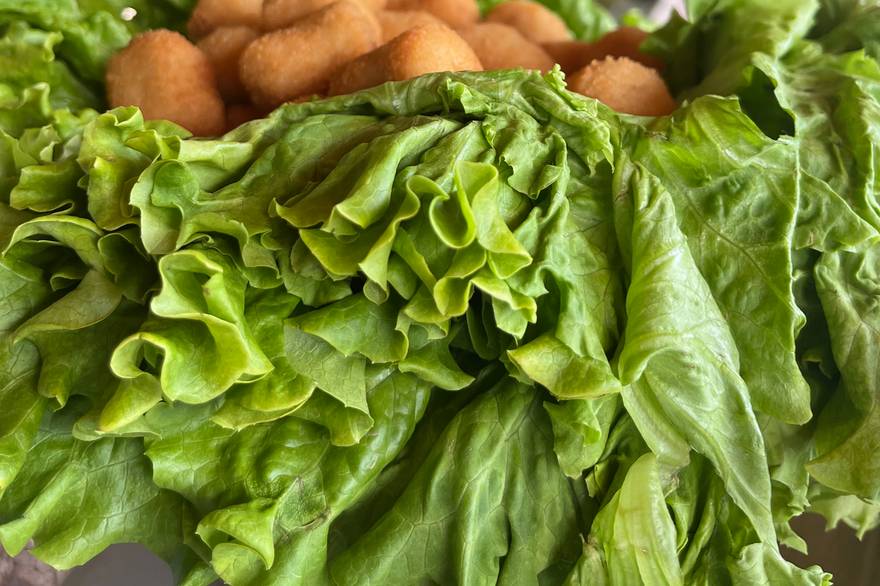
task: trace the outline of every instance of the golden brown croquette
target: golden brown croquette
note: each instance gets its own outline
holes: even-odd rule
[[[324,93],[332,77],[343,65],[379,46],[381,38],[381,30],[375,15],[361,4],[352,0],[341,0],[299,20],[288,28],[269,33],[250,44],[242,56],[240,67],[241,78],[253,101],[258,106],[270,108],[305,95]]]
[[[520,0],[509,0],[494,7],[486,16],[486,21],[508,25],[516,29],[525,37],[537,43],[571,40],[572,36],[566,24],[556,13],[544,6],[535,2]]]
[[[428,12],[416,10],[394,11],[388,10],[384,10],[377,13],[377,17],[382,29],[383,38],[382,42],[386,43],[406,31],[419,26],[434,24],[442,24],[442,21]]]
[[[263,7],[263,15],[262,19],[264,30],[269,31],[286,28],[298,20],[331,4],[337,0],[265,0]],[[355,0],[371,11],[378,11],[384,8],[386,0]]]
[[[330,88],[331,95],[344,94],[375,86],[388,81],[399,81],[413,78],[428,73],[448,71],[482,71],[481,63],[468,44],[454,31],[442,24],[433,24],[414,28],[401,34],[390,42],[348,64],[332,82]]]
[[[622,27],[605,35],[593,43],[588,43],[580,41],[565,41],[542,44],[544,48],[566,73],[572,73],[588,65],[594,60],[609,57],[625,57],[661,71],[664,66],[663,61],[656,57],[641,51],[640,47],[649,34],[637,28],[631,27]]]
[[[477,22],[481,16],[476,0],[389,0],[388,8],[394,10],[418,10],[428,12],[455,29],[466,27]]]
[[[215,29],[221,26],[247,26],[254,29],[259,29],[261,25],[263,0],[199,0],[193,11],[187,26],[187,30],[190,36],[197,39],[205,36]]]
[[[540,46],[527,39],[514,28],[506,25],[497,23],[486,22],[477,24],[467,28],[459,30],[459,34],[468,42],[480,60],[486,70],[508,69],[519,68],[547,71],[553,68],[554,61]]]
[[[663,79],[655,69],[647,67],[628,58],[608,57],[602,60],[597,60],[573,75],[568,83],[569,89],[586,96],[595,98],[618,112],[646,116],[662,116],[672,113],[677,107]]]
[[[239,72],[239,63],[241,56],[248,45],[260,36],[258,32],[248,27],[240,26],[232,27],[219,27],[198,42],[197,46],[205,53],[212,64],[220,93],[227,102],[234,103],[244,102],[247,98],[247,93],[240,79]]]
[[[138,105],[146,119],[167,119],[184,127],[197,136],[214,136],[223,132],[226,122],[225,107],[218,90],[212,66],[206,55],[183,36],[173,31],[158,29],[136,36],[127,47],[114,55],[109,61],[106,76],[107,95],[110,107]]]

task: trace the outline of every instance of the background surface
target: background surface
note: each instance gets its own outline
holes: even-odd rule
[[[788,558],[802,566],[818,564],[835,575],[835,584],[843,586],[871,586],[880,583],[880,532],[875,531],[867,535],[861,543],[852,531],[844,527],[825,533],[824,520],[814,515],[807,515],[795,522],[796,528],[810,544],[811,556],[806,557],[789,550],[785,552]],[[111,548],[85,567],[74,570],[64,582],[64,586],[173,586],[171,573],[165,564],[142,547],[135,545],[119,545]],[[20,586],[17,584],[2,584],[2,586]]]

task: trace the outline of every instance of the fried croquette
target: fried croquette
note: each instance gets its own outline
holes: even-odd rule
[[[398,11],[384,10],[377,13],[377,17],[382,29],[383,38],[382,42],[386,43],[406,31],[419,26],[434,24],[443,24],[438,18],[427,12],[423,11]]]
[[[208,57],[181,34],[167,30],[154,30],[136,36],[127,47],[114,55],[109,61],[106,76],[108,101],[111,107],[135,105],[139,107],[146,119],[168,119],[184,127],[197,136],[214,136],[223,132],[226,122],[225,107],[218,90],[214,73]]]
[[[201,38],[220,26],[247,26],[254,29],[259,29],[261,25],[263,5],[263,0],[199,0],[193,11],[187,26],[187,31],[192,38]]]
[[[197,46],[205,53],[212,64],[220,93],[227,102],[237,103],[246,101],[247,93],[239,77],[239,64],[240,58],[247,46],[258,37],[259,33],[248,27],[238,26],[234,27],[219,27],[198,42]]]
[[[264,107],[273,107],[304,95],[324,93],[334,73],[343,65],[379,46],[381,38],[381,30],[375,15],[361,4],[350,0],[341,0],[301,19],[288,28],[266,34],[249,45],[242,56],[240,64],[241,78],[255,104]]]
[[[477,22],[481,16],[476,0],[388,0],[388,8],[394,10],[416,10],[428,12],[455,29],[467,27]]]
[[[572,36],[566,24],[556,13],[542,5],[535,2],[520,0],[509,0],[494,7],[486,16],[486,21],[508,25],[516,29],[525,37],[537,43],[571,40]]]
[[[540,46],[527,39],[514,28],[503,24],[484,22],[458,31],[475,52],[486,70],[523,68],[544,71],[551,70],[555,62]]]
[[[257,108],[250,104],[234,104],[227,107],[227,130],[235,129],[245,123],[262,117],[263,113]]]
[[[332,82],[330,88],[330,95],[340,95],[379,85],[388,81],[400,81],[413,78],[428,73],[462,71],[482,71],[482,65],[470,46],[454,31],[441,23],[417,27],[403,33],[388,43],[348,64]]]
[[[600,59],[608,56],[625,57],[649,67],[662,70],[665,65],[661,59],[640,50],[641,46],[650,34],[636,27],[621,27],[604,35],[594,43],[602,53]]]
[[[547,43],[543,44],[543,48],[550,54],[566,73],[572,73],[588,65],[594,60],[609,57],[625,57],[649,67],[662,70],[664,66],[663,61],[656,57],[640,51],[640,47],[649,34],[635,27],[622,27],[605,35],[593,43],[589,43],[578,41],[566,41]]]
[[[542,43],[541,46],[561,68],[567,74],[571,74],[581,69],[594,60],[594,56],[593,44],[582,41],[557,41],[559,42]]]
[[[664,81],[657,71],[627,58],[608,57],[594,62],[573,75],[568,82],[568,88],[572,91],[597,99],[618,112],[646,116],[662,116],[672,113],[677,107]]]
[[[286,28],[298,20],[337,1],[335,0],[264,0],[262,22],[265,30],[270,31]],[[379,11],[385,7],[386,0],[354,0],[373,11]]]

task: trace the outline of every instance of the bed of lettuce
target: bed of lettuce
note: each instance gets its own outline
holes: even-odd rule
[[[138,29],[182,24],[190,1],[0,0],[0,545],[14,555],[33,541],[35,556],[61,569],[82,564],[114,542],[140,542],[167,560],[184,586],[223,581],[234,586],[317,584],[829,584],[830,575],[785,562],[779,546],[806,548],[788,522],[808,510],[866,532],[877,524],[880,499],[880,65],[880,6],[855,0],[711,0],[690,2],[691,20],[676,19],[653,35],[650,48],[668,60],[667,79],[686,104],[672,117],[653,120],[618,116],[595,101],[568,93],[560,72],[436,75],[330,100],[288,105],[217,140],[195,140],[169,122],[145,122],[135,107],[104,111],[100,79],[106,58]],[[609,16],[587,1],[549,1],[585,39],[614,25]],[[117,16],[129,4],[141,11],[132,23]]]

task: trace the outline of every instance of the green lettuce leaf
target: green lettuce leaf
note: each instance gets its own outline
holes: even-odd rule
[[[869,502],[852,495],[836,493],[816,484],[810,494],[811,511],[821,514],[827,521],[826,529],[830,530],[838,526],[842,522],[856,531],[858,538],[863,539],[866,533],[880,526],[880,505],[874,502]]]
[[[0,44],[0,104],[6,107],[27,89],[38,84],[48,84],[51,106],[57,109],[64,108],[77,109],[99,106],[102,101],[97,93],[76,76],[65,62],[56,58],[56,48],[65,37],[57,31],[49,32],[32,28],[23,21],[16,20],[5,30]]]
[[[810,36],[818,40],[830,53],[843,53],[862,49],[874,59],[880,58],[880,8],[873,3],[862,0],[821,0],[820,9]]]
[[[817,457],[809,464],[810,473],[826,486],[859,496],[876,500],[880,494],[880,468],[873,445],[879,423],[880,379],[876,370],[876,362],[870,356],[878,341],[876,320],[880,317],[874,301],[878,292],[880,261],[875,247],[864,252],[825,254],[816,269],[816,284],[829,326],[835,361],[841,372],[841,390],[834,395],[820,418],[816,436]]]
[[[762,437],[754,413],[751,409],[746,385],[738,373],[738,355],[731,332],[688,250],[685,238],[676,225],[675,210],[672,199],[653,177],[641,169],[634,169],[631,181],[635,211],[632,228],[633,275],[627,298],[628,322],[625,334],[626,342],[620,356],[619,369],[624,386],[623,397],[624,405],[647,442],[664,466],[682,467],[688,463],[690,449],[694,449],[712,462],[732,498],[750,519],[762,541],[775,545],[776,537],[770,510],[770,482]]]
[[[462,411],[450,423],[394,505],[365,534],[331,561],[331,575],[336,583],[344,583],[351,575],[361,575],[371,583],[418,583],[517,584],[526,576],[537,576],[549,583],[558,583],[567,574],[579,554],[577,505],[569,484],[558,468],[552,445],[549,421],[541,406],[540,395],[515,383],[502,381]]]
[[[655,33],[646,48],[664,59],[668,66],[664,74],[674,90],[689,98],[708,94],[727,95],[735,93],[750,82],[753,74],[752,61],[755,56],[762,55],[774,59],[782,57],[798,39],[802,38],[810,31],[820,0],[785,0],[769,3],[758,0],[706,0],[692,3],[689,7],[690,22],[674,14],[670,22]]]
[[[772,142],[762,134],[733,101],[708,98],[697,100],[670,120],[656,123],[635,148],[635,158],[660,179],[673,198],[680,228],[688,238],[689,249],[729,327],[739,353],[739,369],[757,409],[783,421],[801,424],[811,419],[810,391],[796,363],[795,340],[806,320],[796,304],[792,289],[792,241],[799,205],[797,177],[790,170],[798,165],[796,145],[787,141]],[[722,146],[711,138],[720,135],[737,136],[735,144]]]
[[[594,522],[593,531],[596,538],[603,546],[611,584],[638,583],[664,585],[684,584],[676,550],[675,533],[673,522],[666,505],[657,458],[654,454],[646,454],[632,464],[620,488],[603,508]]]
[[[375,419],[371,433],[356,445],[347,447],[331,447],[328,429],[294,416],[277,423],[257,425],[238,432],[217,427],[192,407],[163,415],[161,419],[178,421],[183,425],[149,444],[147,454],[153,463],[155,483],[184,495],[202,516],[197,533],[212,552],[209,558],[216,573],[232,584],[314,583],[325,575],[329,524],[345,510],[401,451],[425,409],[430,387],[411,376],[384,377],[369,393],[370,410]]]
[[[0,509],[0,543],[7,552],[18,554],[32,538],[38,543],[33,554],[60,569],[66,569],[84,563],[113,543],[126,542],[142,543],[170,562],[183,558],[182,543],[192,524],[191,508],[179,495],[159,488],[153,483],[150,462],[145,458],[142,440],[107,439],[96,442],[80,442],[70,435],[75,411],[45,417],[27,456],[26,465],[14,484],[5,492]]]
[[[45,408],[46,400],[38,394],[39,358],[35,348],[30,344],[15,345],[12,339],[13,330],[50,296],[50,292],[37,275],[18,275],[4,264],[0,264],[1,284],[0,297],[3,301],[0,322],[0,398],[4,407],[4,416],[0,422],[0,497],[5,492],[24,464],[27,453],[36,434]]]

